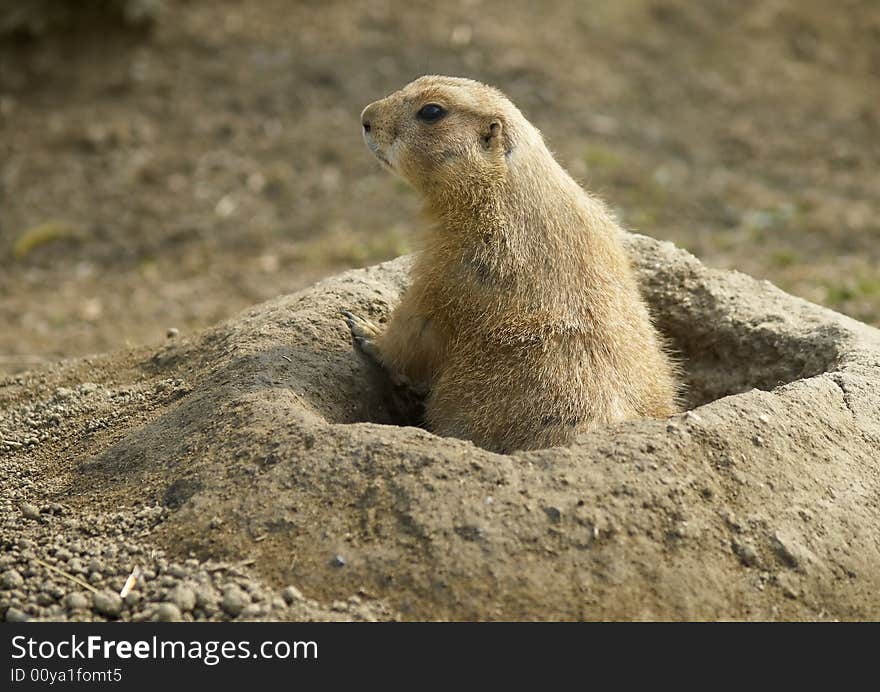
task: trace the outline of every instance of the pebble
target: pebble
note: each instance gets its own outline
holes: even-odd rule
[[[186,577],[188,573],[181,565],[177,564],[171,564],[167,570],[167,573],[172,576],[178,578],[182,578]]]
[[[65,607],[69,610],[83,610],[89,608],[89,598],[83,593],[76,592],[67,595],[64,601]]]
[[[7,610],[5,618],[7,622],[26,622],[31,619],[25,612],[15,607],[11,607]]]
[[[121,612],[123,604],[122,600],[117,593],[107,590],[103,590],[93,595],[93,607],[96,612],[107,617],[112,618],[118,617]]]
[[[226,613],[233,617],[237,617],[244,610],[247,598],[245,594],[237,587],[227,587],[224,591],[221,606]]]
[[[204,609],[208,606],[213,606],[217,599],[216,593],[210,586],[202,585],[197,588],[195,592],[196,604],[199,607]]]
[[[27,519],[39,521],[41,518],[40,513],[37,507],[31,504],[27,503],[21,503],[20,508],[22,515]]]
[[[282,590],[281,595],[284,600],[287,604],[291,604],[295,602],[304,600],[303,594],[295,586],[289,585]]]
[[[128,593],[123,600],[125,604],[131,608],[135,606],[143,600],[142,594],[138,590],[134,589]]]
[[[243,609],[241,613],[241,617],[245,619],[251,619],[259,617],[263,613],[263,609],[261,605],[253,603],[247,606]]]
[[[180,584],[174,588],[169,596],[169,600],[178,608],[183,612],[190,612],[196,607],[196,594],[191,587]]]
[[[0,574],[0,588],[11,590],[18,588],[24,585],[24,579],[20,573],[17,570],[11,569]]]
[[[164,622],[177,622],[182,620],[182,612],[175,603],[165,602],[159,605],[153,617],[153,621]]]

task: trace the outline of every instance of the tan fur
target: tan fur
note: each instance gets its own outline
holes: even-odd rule
[[[605,424],[637,417],[664,417],[676,411],[674,369],[652,324],[618,237],[622,232],[602,202],[586,193],[554,159],[538,131],[500,91],[471,80],[427,75],[366,108],[362,115],[367,143],[380,160],[414,187],[423,198],[430,226],[411,273],[412,283],[385,330],[374,339],[378,357],[392,374],[428,391],[425,422],[435,433],[471,440],[484,448],[507,452],[569,443],[579,434]],[[416,117],[420,107],[435,102],[449,111],[439,122],[426,123]]]

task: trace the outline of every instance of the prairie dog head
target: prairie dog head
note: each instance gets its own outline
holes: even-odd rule
[[[438,76],[424,76],[386,97],[367,106],[361,116],[364,138],[369,148],[382,163],[424,195],[429,197],[453,187],[493,182],[503,177],[524,119],[514,105],[498,90],[473,80]]]

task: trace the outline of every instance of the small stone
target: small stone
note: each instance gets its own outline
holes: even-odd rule
[[[244,608],[241,613],[241,617],[244,619],[251,619],[256,618],[262,615],[263,609],[261,605],[253,603]]]
[[[153,616],[153,620],[159,622],[177,622],[182,620],[182,612],[175,603],[165,602],[159,605],[158,608]]]
[[[109,618],[117,618],[121,612],[123,604],[121,597],[115,592],[107,590],[103,590],[93,595],[93,608],[96,612]]]
[[[79,592],[75,592],[67,595],[64,600],[64,604],[67,609],[71,611],[76,610],[84,610],[89,608],[89,598],[84,594]]]
[[[183,612],[190,612],[196,607],[196,595],[192,588],[184,584],[180,584],[174,588],[169,596],[169,600],[178,608]]]
[[[282,590],[281,595],[284,600],[287,604],[291,604],[295,602],[304,600],[303,594],[295,586],[289,585]]]
[[[5,620],[8,622],[26,622],[30,620],[30,618],[26,613],[19,609],[14,607],[9,607],[6,613]]]
[[[166,332],[166,336],[168,339],[172,339],[176,338],[179,334],[179,330],[178,329],[174,327],[169,327]]]
[[[228,614],[233,617],[237,617],[245,609],[246,601],[250,599],[236,586],[225,588],[221,604],[222,609]]]
[[[20,508],[21,512],[24,517],[31,520],[39,521],[41,518],[39,510],[36,506],[28,503],[21,503]]]
[[[17,570],[11,569],[0,574],[0,588],[8,590],[16,589],[24,585],[24,579],[20,573]]]
[[[759,447],[763,447],[764,445],[764,441],[763,437],[759,435],[755,435],[752,439],[754,445]]]
[[[217,599],[215,591],[207,585],[202,585],[195,591],[196,605],[199,607],[204,609],[209,604],[213,605]]]
[[[331,560],[331,565],[335,567],[342,567],[346,566],[347,562],[343,556],[336,554]]]
[[[168,567],[167,572],[170,575],[177,578],[185,578],[188,574],[184,567],[177,563],[173,563]]]
[[[562,516],[562,512],[559,508],[552,506],[543,507],[543,510],[547,516],[551,523],[557,524],[561,522]]]

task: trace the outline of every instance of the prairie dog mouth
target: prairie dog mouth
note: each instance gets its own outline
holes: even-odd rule
[[[385,165],[390,168],[394,168],[390,162],[387,158],[382,152],[378,150],[374,150],[373,152],[377,159]]]
[[[372,135],[369,131],[364,131],[364,140],[367,146],[373,154],[379,161],[393,171],[394,167],[388,155],[381,149],[379,144],[374,139]],[[392,143],[392,149],[395,147]]]

